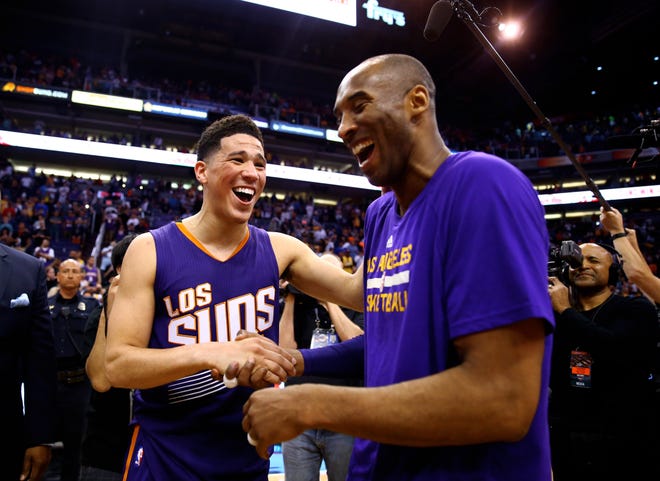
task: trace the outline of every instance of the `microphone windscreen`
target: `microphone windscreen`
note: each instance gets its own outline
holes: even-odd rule
[[[432,42],[438,40],[452,16],[453,12],[450,0],[439,0],[431,8],[424,30],[423,35],[426,40]]]

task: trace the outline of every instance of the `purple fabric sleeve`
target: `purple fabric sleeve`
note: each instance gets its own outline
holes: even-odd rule
[[[339,343],[316,349],[301,349],[300,351],[304,360],[304,376],[311,375],[316,376],[339,377],[360,377],[364,375],[364,335],[360,335],[352,339]]]

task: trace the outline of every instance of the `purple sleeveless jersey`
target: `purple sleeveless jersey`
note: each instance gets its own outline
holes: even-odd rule
[[[551,333],[554,320],[547,288],[548,237],[542,207],[530,182],[521,172],[501,159],[481,153],[467,152],[449,156],[402,218],[398,215],[396,200],[392,193],[383,195],[368,207],[365,232],[365,385],[370,387],[387,385],[438,373],[452,366],[455,361],[450,348],[453,339],[533,317],[545,319]],[[356,440],[349,480],[481,481],[486,480],[513,481],[550,481],[551,472],[547,418],[548,384],[552,336],[548,334],[539,407],[529,432],[521,442],[488,444],[460,447],[414,448],[381,444],[361,439]]]
[[[239,329],[261,333],[277,342],[279,317],[278,290],[279,271],[268,233],[251,225],[246,243],[226,262],[217,261],[180,223],[172,223],[151,232],[155,240],[157,263],[155,285],[155,316],[149,348],[167,348],[187,344],[228,341],[234,339]],[[128,458],[129,480],[207,481],[212,480],[267,480],[269,463],[258,456],[241,428],[242,408],[252,391],[246,388],[227,389],[222,382],[212,379],[208,370],[157,388],[136,391],[134,405],[136,430]]]

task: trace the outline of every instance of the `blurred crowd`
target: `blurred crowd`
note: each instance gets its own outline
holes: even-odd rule
[[[113,246],[128,234],[145,232],[171,221],[182,219],[196,213],[201,204],[201,192],[194,186],[184,187],[162,180],[135,178],[123,182],[115,177],[106,182],[96,179],[47,175],[33,167],[26,172],[15,172],[11,164],[5,160],[0,167],[0,242],[41,258],[50,269],[48,273],[52,286],[57,267],[62,260],[75,257],[83,266],[88,263],[101,269],[100,282],[103,288],[111,273],[110,256]],[[265,194],[257,203],[250,222],[267,230],[284,232],[302,240],[317,253],[333,252],[340,256],[346,270],[353,271],[363,260],[363,223],[368,201],[347,201],[332,205],[315,203],[313,195],[308,193],[290,193],[283,198]],[[549,241],[557,247],[564,239],[579,242],[596,242],[607,239],[607,234],[599,224],[597,215],[591,218],[548,220]],[[647,213],[631,213],[626,218],[627,226],[636,230],[640,246],[650,267],[656,275],[659,256],[657,233],[660,228],[660,216]],[[624,282],[618,289],[634,295],[638,294],[637,287]],[[89,287],[89,291],[100,297],[103,291]]]
[[[194,187],[174,187],[169,181],[152,179],[144,183],[140,177],[123,182],[114,177],[107,182],[77,177],[64,177],[44,174],[33,168],[25,172],[15,172],[11,164],[5,160],[0,169],[0,186],[2,193],[0,204],[0,242],[40,257],[48,267],[56,268],[63,259],[74,258],[85,264],[92,258],[92,264],[100,268],[104,283],[110,274],[110,253],[115,243],[130,234],[146,232],[173,220],[179,220],[191,215],[201,206],[201,191]],[[316,204],[310,194],[290,194],[282,198],[266,194],[257,203],[251,223],[268,230],[284,232],[302,240],[318,253],[330,251],[337,253],[352,271],[362,260],[363,221],[366,203],[350,202],[334,205]]]
[[[23,50],[18,52],[0,52],[0,79],[31,85],[77,89],[156,101],[179,106],[203,108],[219,113],[244,113],[251,116],[325,128],[334,128],[336,124],[332,108],[334,92],[328,92],[328,99],[313,99],[305,97],[287,98],[275,92],[266,91],[258,87],[218,85],[207,80],[164,78],[139,79],[121,75],[118,68],[105,65],[99,66],[85,65],[78,58],[53,55],[43,55]],[[537,120],[522,124],[509,121],[494,126],[443,124],[441,119],[440,130],[448,146],[454,151],[477,150],[494,154],[507,159],[537,158],[564,154],[543,125]],[[592,152],[611,148],[610,138],[632,134],[635,130],[660,116],[660,105],[636,105],[623,112],[577,112],[567,113],[550,119],[558,133],[574,153]],[[114,143],[146,146],[154,148],[172,148],[182,152],[194,151],[193,145],[170,145],[161,137],[127,132],[101,136],[79,131],[73,132],[50,128],[41,120],[30,126],[13,124],[11,118],[4,118],[3,128]]]
[[[0,159],[0,184],[2,191],[0,210],[0,242],[39,256],[54,270],[63,259],[74,257],[83,265],[90,261],[101,270],[101,283],[106,282],[110,269],[110,253],[114,244],[129,234],[145,232],[171,221],[192,215],[201,206],[201,192],[194,187],[183,187],[165,180],[130,178],[125,182],[115,176],[106,182],[100,180],[46,175],[33,168],[26,173],[17,173],[6,159]],[[206,104],[215,111],[242,112],[249,115],[332,128],[335,121],[330,102],[300,98],[286,99],[274,92],[217,85],[207,81],[163,79],[129,79],[113,67],[85,65],[74,57],[46,56],[24,50],[19,52],[0,52],[0,79],[32,85],[84,90],[140,98],[185,106]],[[339,254],[347,270],[355,269],[362,260],[363,220],[368,201],[339,203],[335,206],[315,203],[312,193],[293,193],[281,198],[268,194],[258,201],[251,222],[268,230],[285,232],[303,240],[317,253],[332,252]],[[522,126],[507,122],[496,128],[440,126],[449,147],[455,150],[479,149],[511,160],[561,154],[555,142],[543,127],[532,121]],[[608,149],[609,137],[628,134],[660,115],[658,106],[650,108],[640,108],[615,115],[571,114],[552,119],[553,124],[567,144],[577,153]],[[64,137],[194,153],[195,145],[170,145],[172,141],[144,132],[110,133],[106,135],[75,129],[50,128],[43,119],[26,126],[7,115],[1,115],[2,128]],[[555,246],[568,239],[578,242],[594,242],[606,237],[595,216],[591,219],[548,221],[550,240]],[[627,216],[628,227],[636,229],[649,265],[657,274],[658,251],[655,232],[660,219],[639,214]],[[267,152],[268,162],[312,169],[312,163]],[[619,290],[633,294],[638,292],[635,286],[624,283]],[[655,178],[640,178],[636,182],[655,183]],[[616,178],[609,187],[621,185]],[[349,173],[360,173],[355,165]]]

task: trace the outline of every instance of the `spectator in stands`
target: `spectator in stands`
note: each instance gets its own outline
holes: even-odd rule
[[[33,244],[33,238],[31,230],[29,229],[24,221],[19,221],[13,235],[14,241],[14,247],[27,253],[33,254],[33,249],[37,249]]]
[[[0,231],[5,230],[7,230],[7,234],[10,236],[13,234],[14,228],[9,215],[3,215],[2,217],[2,221],[0,224]]]
[[[4,227],[0,228],[0,243],[4,244],[8,246],[13,247],[15,242],[14,238],[11,235],[10,231],[8,227],[4,226]]]
[[[48,216],[47,220],[48,230],[48,234],[53,241],[54,242],[59,242],[62,238],[62,228],[63,220],[61,215],[61,211],[59,208],[55,208],[52,213]]]
[[[82,289],[83,295],[93,297],[99,300],[103,294],[102,277],[100,269],[96,266],[96,260],[95,256],[88,256],[87,261],[83,267],[83,272]]]
[[[54,249],[51,247],[49,238],[43,238],[41,244],[34,249],[33,255],[36,257],[45,265],[51,264],[55,258],[55,254]]]
[[[130,215],[130,217],[126,220],[125,224],[127,229],[131,228],[131,227],[135,230],[140,223],[140,220],[137,209],[132,209]]]
[[[53,261],[53,263],[46,267],[46,283],[47,291],[54,287],[58,285],[56,268]]]
[[[112,252],[114,248],[117,243],[114,239],[109,244],[103,247],[101,251],[101,264],[100,269],[104,276],[108,269],[112,267]]]
[[[346,247],[341,247],[339,251],[339,256],[342,263],[343,269],[350,274],[355,273],[355,263],[348,248]]]
[[[41,199],[37,201],[34,206],[34,215],[38,217],[39,216],[43,216],[44,219],[48,216],[49,212],[48,204],[46,200],[42,198],[39,198]]]
[[[75,247],[69,250],[68,258],[74,260],[80,265],[81,269],[84,267],[85,263],[83,259],[82,258],[82,252],[79,248]]]
[[[72,208],[67,208],[64,214],[62,225],[63,236],[64,240],[71,241],[74,233],[74,227],[76,220],[76,214]]]
[[[35,237],[38,236],[43,238],[47,233],[46,217],[42,214],[39,214],[33,224],[32,230]]]

